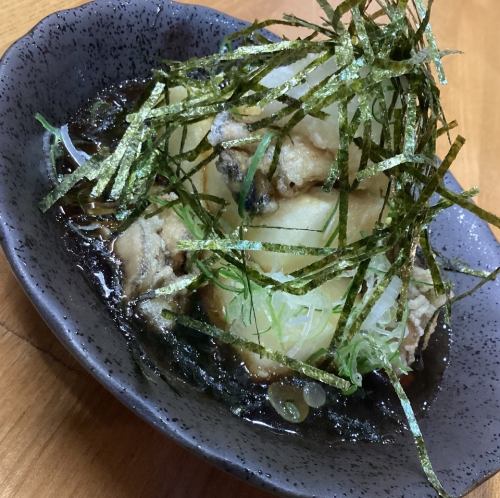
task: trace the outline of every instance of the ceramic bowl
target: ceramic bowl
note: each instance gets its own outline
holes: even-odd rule
[[[50,189],[42,145],[42,130],[32,117],[39,111],[52,122],[62,124],[88,99],[108,84],[147,75],[162,58],[179,59],[215,52],[223,36],[243,25],[240,21],[207,8],[183,5],[163,0],[99,0],[81,7],[50,15],[9,49],[0,63],[0,236],[5,253],[17,277],[45,321],[71,353],[118,399],[169,437],[203,455],[221,467],[270,490],[289,496],[327,497],[434,496],[419,466],[411,436],[399,435],[391,445],[341,443],[330,446],[324,442],[280,434],[237,418],[225,407],[183,383],[178,396],[161,381],[147,380],[135,367],[123,335],[61,241],[63,228],[52,215],[41,215],[36,202]],[[499,373],[500,283],[492,283],[455,308],[450,359],[439,393],[421,424],[435,468],[447,488],[455,494],[464,493],[500,467],[500,390]],[[500,265],[500,248],[487,226],[456,207],[441,215],[432,228],[435,245],[450,257],[460,257],[474,266],[490,269]],[[457,293],[473,284],[470,278],[450,275]]]

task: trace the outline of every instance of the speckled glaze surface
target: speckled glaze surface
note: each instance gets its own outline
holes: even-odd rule
[[[214,52],[223,36],[240,26],[240,22],[209,9],[155,0],[99,1],[48,17],[9,50],[0,64],[0,239],[15,272],[37,309],[59,338],[92,374],[125,404],[169,436],[243,478],[284,495],[351,498],[389,496],[422,497],[435,495],[423,477],[410,435],[398,437],[393,445],[341,444],[330,447],[321,442],[280,435],[236,418],[223,406],[180,383],[178,396],[161,381],[148,381],[136,369],[123,338],[106,309],[61,243],[62,228],[52,215],[43,216],[37,209],[37,202],[49,186],[42,147],[42,131],[33,118],[36,111],[43,113],[50,121],[61,124],[90,97],[109,83],[146,75],[162,58],[182,58]],[[450,492],[460,495],[500,467],[500,384],[499,380],[500,334],[500,282],[490,284],[455,308],[450,361],[435,402],[421,424],[437,472]],[[500,265],[500,248],[487,226],[455,207],[441,216],[432,229],[435,246],[449,257],[461,257],[474,266],[490,269]],[[468,278],[451,275],[457,294],[474,283]],[[447,180],[453,188],[459,188],[451,178]]]

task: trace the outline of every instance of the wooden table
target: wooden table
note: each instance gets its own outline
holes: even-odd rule
[[[262,498],[270,496],[222,472],[165,438],[122,406],[80,367],[53,337],[19,287],[0,252],[0,496],[5,497],[113,497],[225,498],[234,497]],[[481,206],[498,212],[500,188],[500,117],[496,114],[500,107],[500,3],[496,0],[440,0],[435,3],[434,26],[443,47],[461,48],[467,55],[450,58],[446,65],[451,86],[444,90],[444,104],[449,116],[458,119],[468,143],[453,171],[464,187],[479,186],[481,191],[478,201]],[[83,2],[76,0],[2,0],[0,15],[0,53],[44,16],[56,10],[75,6]],[[255,17],[278,17],[285,11],[311,18],[320,15],[315,0],[197,0],[193,2],[208,5],[249,20]],[[470,494],[469,498],[492,498],[500,496],[500,474]]]

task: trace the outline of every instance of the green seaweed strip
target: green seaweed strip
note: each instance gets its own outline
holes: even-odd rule
[[[226,206],[230,203],[224,199],[220,197],[214,195],[202,193],[197,193],[198,198],[201,200],[209,201],[218,204],[222,206]]]
[[[389,203],[390,194],[393,189],[393,181],[394,180],[390,179],[387,185],[386,191],[384,195],[384,198],[382,207],[380,210],[378,218],[377,223],[381,224],[382,223],[382,219],[385,215],[386,213],[386,209]]]
[[[467,191],[459,193],[453,192],[440,185],[436,186],[436,192],[444,198],[447,202],[446,206],[450,207],[453,205],[457,205],[471,212],[480,218],[489,223],[500,228],[500,218],[492,213],[488,212],[474,204],[469,198],[474,197],[479,193],[479,189],[475,187]],[[407,170],[417,179],[424,184],[427,182],[427,178],[419,171],[411,167]]]
[[[179,152],[180,153],[182,154],[184,152],[186,139],[187,137],[188,130],[188,126],[186,124],[184,127],[183,125],[181,140]]]
[[[468,273],[465,271],[459,271],[461,272],[481,279],[482,280],[470,289],[456,296],[449,298],[448,302],[436,310],[431,318],[428,322],[424,331],[423,339],[424,349],[427,345],[431,335],[434,322],[445,307],[448,307],[472,295],[485,285],[490,282],[494,281],[500,274],[500,266],[497,269],[485,275],[481,272],[475,271]]]
[[[325,283],[344,274],[345,272],[355,270],[359,263],[358,259],[363,259],[357,257],[355,262],[345,261],[340,261],[336,264],[315,275],[308,280],[301,280],[297,279],[284,283],[280,283],[272,287],[271,290],[276,291],[281,291],[295,295],[304,295],[319,287]]]
[[[453,260],[446,258],[441,254],[438,254],[441,264],[442,269],[445,271],[453,272],[476,277],[479,278],[486,278],[490,276],[491,272],[470,268],[467,263],[455,258]]]
[[[170,160],[177,163],[179,162],[186,161],[190,162],[194,161],[199,158],[202,153],[207,152],[212,150],[212,145],[208,141],[208,132],[207,134],[194,149],[184,153],[174,155],[169,157]]]
[[[398,166],[415,163],[433,166],[435,165],[434,160],[424,155],[418,154],[410,154],[402,153],[379,162],[370,166],[363,170],[358,172],[357,178],[360,182],[384,171],[390,170]]]
[[[461,195],[451,191],[443,187],[438,186],[436,190],[441,196],[455,204],[471,212],[488,223],[500,228],[500,217],[481,208],[475,204],[475,203]]]
[[[170,296],[177,293],[190,287],[192,288],[193,284],[201,283],[203,281],[203,277],[199,275],[189,275],[187,276],[181,277],[176,280],[167,286],[149,291],[140,296],[136,301],[141,301],[148,300],[160,297]]]
[[[448,134],[451,130],[456,128],[458,127],[458,123],[455,119],[437,130],[436,133],[436,137],[438,138],[444,134]]]
[[[490,273],[482,270],[478,270],[471,268],[462,267],[458,268],[454,266],[446,265],[442,267],[444,271],[449,272],[459,273],[465,275],[472,276],[478,278],[484,278],[488,276],[489,274]]]
[[[446,292],[445,285],[443,281],[439,267],[437,263],[435,255],[432,249],[429,237],[429,233],[426,228],[422,233],[420,237],[420,245],[424,254],[425,259],[429,268],[431,272],[432,277],[434,286],[436,290],[437,294],[445,294]]]
[[[269,169],[269,171],[267,176],[269,180],[271,180],[275,173],[278,166],[282,148],[283,144],[283,136],[281,133],[277,138],[273,154],[273,156]]]
[[[344,0],[336,7],[331,20],[334,28],[340,25],[342,16],[347,13],[351,10],[357,7],[361,4],[365,2],[365,0]]]
[[[144,121],[149,115],[152,109],[162,97],[165,86],[163,83],[157,83],[151,94],[141,108],[134,116],[130,124],[115,150],[110,156],[103,161],[102,168],[99,178],[91,193],[91,197],[95,198],[101,196],[114,176],[116,176],[110,195],[110,199],[115,200],[119,198],[124,188],[133,162],[139,154],[143,143],[151,131],[144,127]]]
[[[129,126],[112,157],[118,167],[115,180],[110,193],[110,199],[117,200],[122,194],[133,163],[140,153],[142,145],[148,135],[147,131],[141,130],[144,120],[146,120],[152,110],[158,103],[163,96],[165,88],[164,83],[157,83],[146,101],[138,112],[135,118]]]
[[[229,332],[218,328],[210,324],[196,320],[185,315],[179,315],[167,310],[163,310],[162,314],[164,318],[176,320],[181,325],[193,329],[229,345],[246,350],[278,363],[315,380],[319,381],[344,391],[349,391],[353,385],[347,380],[303,362],[289,357],[279,352],[270,350],[254,342],[245,340]]]
[[[255,174],[275,135],[272,131],[265,134],[253,155],[241,187],[241,191],[239,196],[238,211],[241,218],[244,218],[245,214],[245,203],[251,188]]]
[[[290,227],[276,226],[263,224],[255,225],[250,225],[252,224],[246,226],[249,228],[258,228],[271,229],[289,231],[301,231],[312,232],[321,233],[325,230],[314,229],[295,227]]]
[[[335,12],[333,8],[330,4],[328,0],[316,0],[325,13],[327,17],[332,22],[335,16]]]
[[[42,200],[39,204],[40,210],[45,213],[47,211],[58,201],[68,193],[71,189],[77,185],[77,183],[85,179],[92,181],[100,174],[100,165],[92,159],[91,159],[71,173],[64,176],[58,185],[46,196]]]
[[[180,115],[193,118],[196,117],[200,117],[199,114],[193,114],[193,111],[197,109],[202,109],[203,111],[210,110],[216,111],[224,105],[225,100],[221,103],[221,96],[215,96],[208,94],[188,100],[184,100],[155,109],[151,111],[148,117],[151,119],[167,119],[172,117],[176,117]],[[137,118],[137,114],[133,114],[129,117],[133,120]],[[227,97],[228,99],[231,95],[229,93]]]
[[[336,26],[339,33],[339,43],[336,49],[335,54],[337,63],[339,67],[344,67],[348,65],[353,62],[354,56],[354,49],[351,38],[350,34],[341,22],[337,22]],[[335,26],[335,21],[331,24]]]
[[[339,149],[337,153],[339,176],[339,186],[340,190],[339,197],[338,241],[339,247],[344,247],[347,242],[348,209],[350,185],[349,180],[349,147],[351,139],[349,131],[348,114],[348,106],[347,102],[339,103],[339,127],[341,136]],[[329,187],[326,184],[325,188]]]
[[[408,235],[405,228],[416,223],[424,224],[430,222],[437,213],[443,209],[447,208],[451,204],[446,201],[445,205],[431,208],[427,210],[424,214],[408,219],[404,218],[398,225],[399,229],[395,231],[389,227],[378,229],[371,235],[357,241],[343,248],[332,249],[332,253],[325,256],[320,260],[310,264],[292,273],[291,276],[298,279],[313,278],[315,274],[319,274],[339,267],[339,262],[342,264],[351,264],[355,262],[359,263],[363,260],[388,251],[394,248],[399,244],[408,240]]]
[[[425,203],[427,203],[440,184],[443,180],[444,176],[459,153],[465,142],[465,138],[459,135],[454,142],[446,156],[439,167],[431,177],[421,192],[419,197],[406,214],[402,222],[402,226],[412,221]]]
[[[291,14],[285,14],[281,22],[281,20],[273,24],[286,24],[282,22],[285,20],[287,26],[292,26],[305,28],[315,32],[323,34],[330,37],[335,33],[332,30],[327,28],[303,19]]]
[[[353,19],[356,29],[356,35],[360,42],[367,60],[368,62],[372,62],[374,60],[375,56],[371,42],[367,32],[365,23],[358,5],[352,9],[352,15]]]
[[[282,103],[292,108],[297,109],[301,107],[301,101],[292,97],[288,95],[283,95],[277,98],[277,100]],[[327,119],[329,115],[321,110],[315,110],[310,113],[310,115],[319,119]],[[262,92],[266,91],[267,87],[256,82],[253,86],[256,92]]]
[[[400,77],[413,71],[417,65],[418,66],[426,62],[429,58],[429,54],[422,50],[410,59],[403,61],[376,60],[372,66],[372,70],[366,78],[360,78],[359,71],[366,65],[366,61],[362,57],[357,59],[348,67],[312,88],[303,104],[302,109],[305,113],[310,113],[322,108],[334,102],[352,98],[355,95],[374,88],[378,87],[380,83],[387,79]],[[386,105],[382,99],[381,104]],[[388,136],[388,145],[390,145],[389,140]]]
[[[313,273],[308,273],[297,276],[291,281],[279,285],[276,289],[295,294],[304,294],[326,282],[341,275],[347,271],[356,270],[359,264],[361,264],[364,260],[369,259],[379,254],[387,253],[387,247],[373,246],[359,253],[351,254],[347,256],[339,258],[335,258],[333,262],[321,267],[322,268]],[[330,257],[324,258],[329,260]],[[296,273],[302,272],[300,270]]]
[[[297,86],[304,84],[305,78],[322,64],[331,58],[331,53],[327,51],[323,52],[320,52],[316,58],[312,61],[302,70],[297,73],[282,84],[268,90],[267,94],[259,103],[260,107],[263,108],[270,103],[285,94],[291,89]]]
[[[431,463],[429,455],[427,451],[423,437],[410,402],[404,390],[399,381],[399,379],[393,368],[387,366],[385,370],[388,377],[396,392],[408,422],[409,427],[414,439],[422,469],[423,469],[429,481],[441,498],[451,498],[451,496],[447,493],[436,475]]]
[[[343,248],[331,249],[331,254],[326,256],[320,260],[310,264],[290,274],[294,277],[300,278],[312,273],[323,270],[325,268],[330,264],[351,255],[358,254],[363,250],[383,248],[379,250],[387,250],[390,248],[389,243],[391,233],[388,229],[384,229],[353,243],[348,245]]]
[[[165,120],[175,116],[175,118],[185,121],[187,123],[198,121],[203,118],[213,116],[222,111],[226,110],[228,104],[225,100],[214,104],[203,106],[199,106],[187,109],[178,113],[165,113],[162,108],[154,109],[149,117],[153,122],[163,124]]]
[[[172,208],[177,205],[181,203],[181,200],[179,199],[174,200],[165,202],[160,199],[153,197],[154,198],[150,198],[150,201],[155,204],[159,205],[159,207],[153,211],[146,214],[145,213],[145,218],[148,219],[158,215],[166,209]]]
[[[404,154],[410,156],[415,154],[416,147],[417,143],[417,130],[416,126],[417,122],[417,97],[415,94],[411,93],[408,97],[407,101],[406,118],[405,134],[404,145]]]
[[[485,285],[490,282],[495,280],[500,274],[500,267],[490,273],[486,276],[477,284],[472,288],[466,291],[459,295],[455,296],[450,300],[452,305],[453,304],[460,301],[470,296],[476,292]]]
[[[125,204],[130,205],[140,203],[140,199],[147,194],[155,179],[155,171],[160,154],[157,149],[153,149],[149,154],[142,162],[142,164],[139,163],[131,173],[128,180],[122,196]]]
[[[345,173],[346,163],[348,166],[348,150],[351,136],[355,133],[356,129],[351,133],[351,127],[349,126],[348,119],[347,102],[339,103],[339,122],[340,142],[340,146],[336,157],[333,163],[327,178],[323,186],[323,191],[330,192],[333,188],[335,183],[343,174],[343,181],[342,185],[346,187],[345,178]]]
[[[427,39],[434,61],[438,74],[439,80],[441,84],[445,85],[447,84],[447,80],[441,59],[441,57],[434,34],[433,35],[431,24],[428,22],[425,31]],[[414,0],[417,10],[418,14],[421,19],[425,20],[427,12],[422,0]],[[431,2],[428,8],[431,9],[432,2]]]
[[[208,239],[206,240],[180,240],[177,245],[178,249],[189,251],[203,251],[207,250],[230,251],[234,250],[241,251],[266,251],[279,253],[299,255],[322,256],[336,254],[338,250],[334,248],[324,247],[295,246],[282,244],[269,243],[258,241],[231,239]]]
[[[409,313],[408,302],[408,298],[410,282],[413,280],[413,270],[415,266],[415,256],[418,243],[418,234],[422,229],[420,225],[416,224],[412,231],[410,247],[408,253],[409,255],[406,262],[400,270],[398,275],[401,280],[402,284],[397,306],[396,321],[400,324],[406,324],[408,320],[406,315]],[[404,334],[402,334],[400,341],[400,345],[404,338]]]
[[[401,145],[403,142],[403,109],[396,108],[393,113],[394,119],[394,127],[393,138],[394,154],[398,154],[402,152],[401,149]]]
[[[423,39],[430,20],[432,7],[434,0],[428,0],[428,7],[424,17],[421,21],[420,25],[417,30],[413,36],[413,41],[415,45],[420,44],[418,43],[423,43]]]
[[[361,147],[360,147],[362,152],[360,162],[356,176],[351,187],[351,191],[353,191],[358,187],[360,182],[357,177],[358,174],[366,169],[371,156],[371,148],[373,143],[371,139],[372,133],[372,120],[369,120],[364,123],[363,136]],[[355,141],[354,143],[359,146]]]
[[[194,166],[180,178],[177,182],[170,185],[170,190],[174,190],[183,184],[203,168],[215,159],[218,155],[218,151],[214,150],[211,154]]]
[[[434,155],[436,150],[437,133],[437,129],[438,117],[434,115],[428,119],[427,127],[423,126],[420,135],[416,152],[421,153],[423,152],[430,157]],[[442,132],[446,134],[446,131]],[[451,146],[451,140],[450,143]]]
[[[117,165],[115,161],[116,157],[112,154],[103,160],[101,164],[100,173],[98,179],[91,192],[90,197],[96,198],[102,195],[104,191],[116,173]]]
[[[233,148],[237,148],[256,143],[261,142],[264,138],[262,134],[258,133],[246,137],[232,140],[224,141],[220,143],[220,147],[225,150]]]
[[[402,249],[396,261],[391,266],[382,279],[373,290],[371,295],[363,307],[359,312],[348,329],[345,331],[343,340],[344,344],[350,342],[358,331],[369,314],[371,310],[383,293],[399,270],[403,267],[405,259],[408,257],[407,250],[406,251]]]
[[[366,259],[359,264],[356,273],[349,286],[348,292],[333,336],[329,347],[329,351],[333,351],[335,348],[339,347],[343,340],[343,336],[348,319],[351,313],[364,281],[371,259]]]
[[[304,50],[309,50],[313,52],[321,51],[327,42],[309,42],[302,40],[295,40],[293,41],[282,41],[264,45],[242,46],[231,52],[227,52],[223,54],[217,54],[197,59],[193,59],[182,63],[183,71],[187,72],[191,70],[196,69],[211,67],[222,62],[230,62],[240,60],[248,56],[257,55],[268,55],[285,51]],[[176,70],[175,65],[172,70]]]

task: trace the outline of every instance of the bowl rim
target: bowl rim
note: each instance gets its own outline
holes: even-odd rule
[[[198,445],[172,420],[160,421],[155,411],[145,402],[144,398],[131,390],[123,390],[123,384],[114,377],[102,375],[94,358],[77,349],[64,331],[63,322],[56,314],[51,312],[51,297],[47,294],[42,295],[16,255],[15,247],[6,225],[3,221],[2,203],[0,200],[0,245],[3,249],[6,258],[17,280],[44,322],[66,349],[83,367],[93,378],[133,413],[155,428],[162,434],[225,471],[229,471],[234,475],[262,488],[271,493],[284,493],[288,496],[298,497],[303,495],[293,489],[257,474],[247,475],[245,465],[235,460],[226,458],[207,445]],[[113,4],[113,0],[89,0],[77,6],[52,12],[41,19],[29,30],[10,44],[0,58],[0,78],[10,61],[26,39],[33,36],[60,15],[76,12],[80,15],[87,15],[91,10]],[[172,0],[154,0],[149,3],[163,9],[176,5],[186,8],[196,8],[237,21],[242,21],[217,9],[195,4],[186,4]],[[466,492],[470,491],[483,483],[499,471],[493,471],[481,480],[473,483]],[[134,4],[142,0],[122,0],[120,4]],[[490,226],[485,224],[493,239],[497,240]]]

